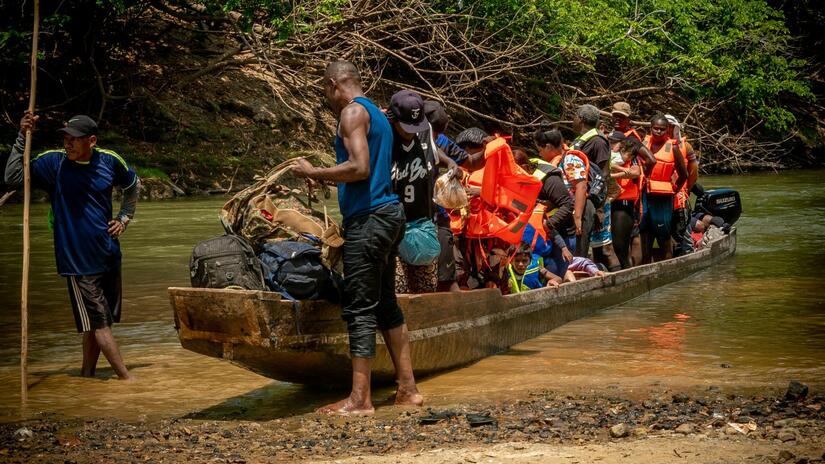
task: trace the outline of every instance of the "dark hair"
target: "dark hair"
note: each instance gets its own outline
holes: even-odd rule
[[[625,140],[621,150],[622,153],[630,152],[635,156],[642,145],[640,141],[634,137],[629,137],[625,139]]]
[[[525,254],[532,255],[532,248],[530,244],[526,242],[521,242],[516,249],[514,256],[523,255]]]
[[[549,125],[542,123],[539,129],[534,133],[533,137],[536,144],[541,147],[549,144],[554,147],[561,147],[563,142],[563,137],[560,131],[554,128],[550,130]]]
[[[529,163],[530,161],[529,156],[527,152],[524,148],[516,146],[512,146],[511,149],[515,163],[520,165]]]
[[[339,82],[353,81],[360,85],[361,79],[359,71],[351,62],[343,60],[338,60],[328,64],[325,73],[325,78],[332,78]]]
[[[457,135],[455,141],[457,145],[464,149],[471,148],[480,148],[484,147],[484,139],[489,135],[483,130],[476,127],[472,127],[467,129],[466,129]]]
[[[666,117],[663,113],[656,113],[650,120],[651,125],[653,125],[659,122],[664,122],[665,127],[666,126],[670,124],[669,123]]]
[[[449,117],[443,107],[439,102],[432,100],[424,100],[424,108],[425,114],[432,127],[433,132],[441,134],[445,132],[449,121]]]

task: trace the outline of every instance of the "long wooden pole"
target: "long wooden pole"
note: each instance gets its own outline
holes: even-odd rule
[[[28,388],[27,373],[28,361],[28,299],[30,252],[30,211],[31,195],[30,158],[32,139],[32,130],[28,129],[25,135],[25,146],[23,159],[24,177],[23,239],[23,261],[21,293],[21,405],[25,407],[27,400]],[[32,115],[35,109],[36,93],[38,45],[40,19],[39,10],[39,0],[34,0],[34,21],[32,41],[30,98],[28,110]]]

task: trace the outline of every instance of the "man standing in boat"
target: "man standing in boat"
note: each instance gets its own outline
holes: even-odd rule
[[[393,192],[391,173],[393,135],[390,123],[378,107],[363,95],[359,72],[351,62],[337,61],[328,65],[324,77],[324,92],[328,104],[339,119],[335,141],[336,167],[316,168],[304,159],[298,159],[292,173],[297,176],[338,183],[338,198],[343,220],[345,242],[343,246],[344,289],[342,318],[347,322],[353,369],[352,390],[348,398],[321,408],[317,411],[332,414],[369,414],[374,412],[370,391],[371,363],[376,347],[376,329],[380,329],[395,367],[398,385],[395,404],[422,405],[424,397],[418,392],[413,374],[407,328],[395,295],[395,265],[398,245],[403,238],[406,219],[398,197]]]
[[[79,115],[71,118],[62,129],[64,149],[47,151],[31,160],[31,178],[33,187],[43,189],[49,194],[51,205],[50,224],[53,229],[57,270],[60,275],[66,277],[77,329],[83,336],[83,360],[81,376],[94,377],[99,356],[102,352],[120,379],[127,380],[133,379],[123,362],[111,329],[112,324],[121,320],[121,254],[118,238],[125,230],[134,213],[139,194],[140,182],[136,174],[117,153],[97,147],[97,124],[89,116]],[[4,181],[12,187],[23,183],[24,132],[33,130],[37,117],[27,112],[21,121],[21,129],[7,162]],[[119,213],[113,216],[111,190],[116,186],[123,188],[123,202]]]

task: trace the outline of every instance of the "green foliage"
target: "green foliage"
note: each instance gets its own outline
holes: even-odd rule
[[[813,100],[809,82],[800,74],[805,63],[791,57],[790,36],[781,13],[763,0],[695,0],[676,2],[669,0],[589,0],[485,0],[465,3],[464,11],[479,17],[490,30],[506,30],[507,36],[530,37],[544,52],[562,54],[561,65],[570,68],[564,75],[572,80],[591,71],[601,62],[611,64],[613,69],[628,69],[648,66],[661,82],[667,76],[673,84],[698,97],[733,97],[733,103],[746,124],[761,119],[767,129],[778,132],[788,130],[796,123],[791,109],[784,105],[782,98],[789,95]],[[436,1],[443,12],[460,12],[456,0]]]
[[[137,166],[133,165],[132,167],[136,174],[142,179],[147,179],[151,178],[163,180],[169,180],[168,174],[162,170],[158,168]]]

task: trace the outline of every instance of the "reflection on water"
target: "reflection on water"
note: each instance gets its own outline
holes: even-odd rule
[[[741,190],[746,212],[739,223],[738,256],[697,275],[591,317],[574,322],[472,366],[424,381],[421,388],[432,402],[486,400],[530,389],[618,387],[628,391],[659,383],[682,385],[779,385],[792,378],[813,382],[825,377],[825,293],[819,273],[825,266],[825,188],[819,171],[705,179],[706,186],[727,185]],[[55,275],[52,242],[45,223],[46,205],[33,206],[30,314],[30,412],[50,411],[79,416],[114,416],[129,420],[175,416],[265,419],[309,411],[342,393],[312,390],[267,379],[221,361],[185,351],[178,345],[165,288],[188,284],[188,257],[194,243],[222,232],[216,215],[223,198],[139,204],[138,215],[121,242],[124,254],[124,321],[114,328],[125,359],[140,381],[131,385],[117,381],[103,359],[98,380],[79,378],[80,336],[74,332],[64,281]],[[20,206],[10,204],[0,208],[0,395],[0,419],[16,417],[19,398],[18,369],[19,344]],[[379,399],[389,392],[376,392]]]

